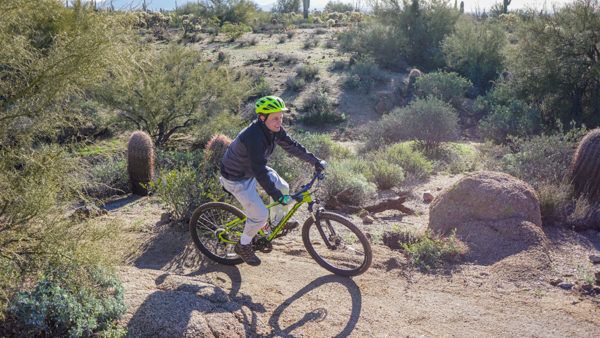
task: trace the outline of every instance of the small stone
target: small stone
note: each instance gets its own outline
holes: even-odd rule
[[[590,292],[593,290],[593,286],[590,284],[584,284],[581,286],[581,290],[582,290],[589,293]]]
[[[163,224],[167,224],[171,222],[171,214],[167,212],[168,213],[163,213],[161,216],[160,223]]]
[[[553,278],[555,279],[551,279],[549,282],[552,286],[556,286],[563,282],[563,280],[559,278]]]
[[[596,255],[590,255],[589,257],[590,261],[594,264],[600,264],[600,256]]]
[[[572,289],[574,285],[571,283],[566,282],[562,282],[557,285],[557,286],[565,290],[570,290]]]
[[[368,216],[366,216],[362,218],[363,224],[372,224],[374,223],[374,219],[370,216],[366,215]]]
[[[596,272],[595,275],[596,283],[600,284],[600,271],[598,272]]]
[[[423,193],[423,201],[426,203],[431,203],[433,201],[434,197],[430,192],[427,192]]]
[[[369,212],[367,210],[363,209],[361,209],[358,214],[359,217],[363,218],[369,215]]]
[[[598,295],[600,295],[600,287],[596,286],[593,288],[593,292]]]
[[[436,191],[441,191],[442,189],[442,187],[436,187]]]

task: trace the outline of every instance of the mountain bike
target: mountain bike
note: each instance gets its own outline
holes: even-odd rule
[[[302,226],[302,239],[305,247],[313,259],[321,266],[334,274],[346,276],[354,276],[362,274],[370,267],[372,260],[372,251],[369,241],[356,225],[342,215],[327,211],[318,206],[319,200],[313,197],[313,186],[317,180],[322,181],[326,176],[321,172],[315,172],[310,182],[302,186],[298,192],[291,196],[296,203],[290,209],[287,213],[270,232],[260,229],[252,244],[255,251],[266,253],[272,252],[272,240],[289,234],[285,225],[302,205],[307,204],[310,216]],[[204,255],[221,264],[234,265],[242,263],[242,259],[234,252],[234,246],[239,240],[244,228],[246,216],[241,210],[231,204],[220,202],[210,202],[200,206],[194,211],[189,224],[191,236],[196,246]],[[270,208],[280,203],[274,202],[265,207]]]

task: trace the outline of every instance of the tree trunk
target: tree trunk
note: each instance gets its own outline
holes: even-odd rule
[[[387,199],[375,204],[364,206],[357,206],[346,203],[344,201],[349,193],[349,190],[344,190],[326,202],[326,207],[331,209],[340,210],[351,213],[355,213],[360,211],[365,210],[372,214],[378,213],[387,210],[397,210],[410,215],[414,214],[414,210],[411,209],[403,205],[403,204],[410,195],[408,192],[401,193],[399,197],[391,199]]]

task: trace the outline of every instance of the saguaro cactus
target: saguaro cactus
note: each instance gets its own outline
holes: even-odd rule
[[[148,194],[147,185],[153,178],[154,174],[154,164],[155,160],[153,143],[151,137],[146,133],[142,131],[136,131],[131,136],[128,143],[128,161],[127,166],[132,192],[137,195],[144,196]]]
[[[583,195],[587,196],[590,202],[596,202],[600,201],[600,127],[589,132],[580,142],[572,160],[570,171],[570,178],[573,185],[575,194],[579,196]]]
[[[303,15],[304,19],[308,19],[308,16],[310,4],[310,0],[303,0]]]
[[[512,0],[503,0],[503,13],[506,14],[508,13],[508,7],[511,3]]]

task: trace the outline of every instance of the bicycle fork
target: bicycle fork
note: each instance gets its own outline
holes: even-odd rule
[[[330,232],[328,237],[324,230],[323,221],[320,217],[320,213],[325,209],[319,208],[316,213],[316,215],[312,214],[313,219],[316,227],[318,231],[326,245],[328,249],[333,250],[337,249],[337,243],[333,244],[331,243],[331,239],[336,239],[337,235],[331,224],[329,220],[325,220],[325,228]]]

